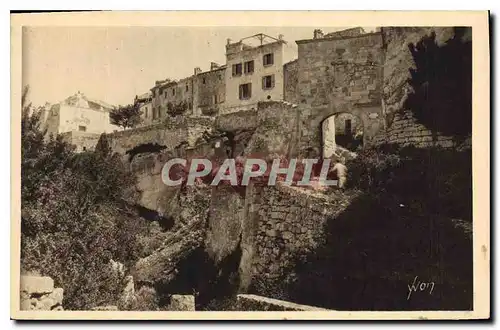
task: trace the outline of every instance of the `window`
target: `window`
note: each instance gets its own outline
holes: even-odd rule
[[[79,126],[78,129],[79,131],[86,132],[86,126]]]
[[[149,108],[145,107],[145,118],[148,118],[148,109]]]
[[[254,71],[254,62],[253,60],[251,61],[245,62],[244,65],[244,73],[246,74],[255,72]]]
[[[172,95],[175,96],[175,88],[173,88],[172,91]]]
[[[213,104],[217,104],[218,103],[218,99],[217,95],[214,95],[213,98]]]
[[[186,83],[186,92],[189,91],[189,87]]]
[[[249,99],[251,96],[251,83],[246,83],[248,84],[243,84],[239,86],[239,99],[243,100],[245,99]]]
[[[272,89],[274,86],[274,75],[267,75],[269,76],[264,76],[262,79],[262,88],[265,89]]]
[[[346,119],[345,122],[345,134],[350,134],[352,129],[352,124],[351,119]]]
[[[240,63],[236,64],[233,64],[232,67],[232,75],[235,76],[240,76],[242,73],[242,64]]]
[[[202,81],[203,81],[203,85],[204,84],[206,83],[206,79],[204,77]]]
[[[274,58],[273,53],[268,53],[270,54],[265,54],[263,57],[263,65],[266,66],[273,65],[274,63]]]

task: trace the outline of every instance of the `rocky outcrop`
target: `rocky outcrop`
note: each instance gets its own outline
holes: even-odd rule
[[[21,276],[20,285],[20,310],[42,310],[46,311],[57,310],[63,310],[62,303],[64,290],[61,288],[54,288],[54,283],[53,279],[49,277],[33,276]]]
[[[172,311],[195,311],[195,299],[193,295],[172,295],[171,298],[170,303],[167,307],[167,310]]]
[[[160,282],[165,284],[175,279],[178,272],[177,264],[183,260],[188,256],[196,249],[202,245],[205,239],[206,223],[210,194],[207,188],[192,186],[186,187],[186,191],[181,194],[175,208],[171,209],[172,214],[177,218],[175,227],[168,233],[161,247],[156,250],[153,254],[139,260],[132,271],[135,281],[142,283],[151,284]]]

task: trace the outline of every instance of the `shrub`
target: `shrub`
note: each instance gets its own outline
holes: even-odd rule
[[[401,147],[393,145],[383,145],[362,150],[356,159],[349,161],[347,165],[349,172],[348,186],[364,190],[378,198],[398,198],[403,204],[412,205],[421,213],[431,213],[464,219],[471,221],[472,217],[472,158],[470,149],[459,151],[437,147],[433,148],[421,149],[413,147]]]
[[[128,188],[134,185],[134,178],[125,168],[119,157],[101,151],[105,149],[99,148],[97,152],[74,153],[73,148],[58,136],[44,141],[44,131],[40,129],[40,118],[37,113],[30,115],[29,109],[25,108],[23,112],[21,145],[22,149],[21,169],[22,173],[21,188],[21,263],[23,271],[30,272],[37,271],[54,279],[56,284],[65,289],[64,304],[65,309],[89,309],[95,306],[115,303],[120,292],[122,279],[110,270],[110,259],[117,260],[127,265],[135,261],[139,253],[136,242],[138,235],[145,231],[145,222],[138,217],[133,209],[130,208],[122,201],[134,197]]]

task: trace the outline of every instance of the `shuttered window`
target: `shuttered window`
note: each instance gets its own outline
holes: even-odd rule
[[[243,84],[239,86],[239,98],[240,100],[249,99],[251,96],[251,83],[246,83],[248,84]]]
[[[236,64],[233,64],[232,67],[232,75],[235,76],[240,76],[242,73],[242,64],[240,63]]]
[[[274,79],[274,75],[267,75],[269,76],[264,76],[262,79],[262,89],[266,90],[267,89],[271,89],[273,88],[275,83]]]

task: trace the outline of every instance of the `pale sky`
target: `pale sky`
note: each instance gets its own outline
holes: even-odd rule
[[[153,86],[155,81],[167,78],[178,79],[192,75],[195,67],[199,67],[204,71],[210,70],[210,62],[225,63],[225,47],[227,38],[231,38],[233,42],[257,33],[264,33],[277,38],[280,33],[288,43],[285,47],[285,63],[297,58],[297,47],[295,40],[312,39],[314,27],[26,27],[23,32],[23,85],[30,85],[29,100],[35,105],[41,105],[47,102],[56,103],[79,91],[91,98],[101,100],[114,105],[122,105],[131,103],[136,95],[146,92]],[[341,28],[322,28],[325,34]]]

